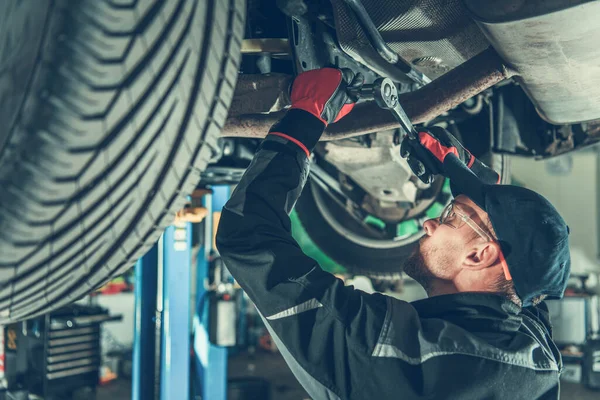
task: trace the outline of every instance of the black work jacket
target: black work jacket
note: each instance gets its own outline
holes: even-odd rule
[[[310,161],[294,144],[279,136],[268,136],[223,210],[217,236],[217,247],[227,267],[255,304],[283,356],[298,380],[313,399],[518,399],[559,398],[559,372],[562,368],[560,355],[552,341],[547,309],[544,305],[523,310],[499,295],[480,293],[467,293],[439,296],[410,303],[379,294],[368,294],[344,285],[341,280],[322,270],[316,262],[304,254],[292,237],[289,215],[307,179]]]

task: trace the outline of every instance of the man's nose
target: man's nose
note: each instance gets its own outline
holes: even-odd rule
[[[437,219],[428,219],[423,225],[423,229],[424,227],[425,232],[428,236],[432,236],[435,231],[439,225],[439,220]]]

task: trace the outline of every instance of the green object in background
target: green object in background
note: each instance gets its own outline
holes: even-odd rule
[[[427,209],[425,214],[428,218],[433,219],[438,218],[441,214],[445,206],[438,202],[435,202]]]
[[[364,223],[380,229],[380,230],[384,230],[386,226],[385,222],[373,216],[369,215],[364,219]]]
[[[406,221],[404,221],[397,225],[397,237],[407,237],[418,232],[419,231],[419,227],[417,221],[414,219]]]
[[[451,194],[450,180],[446,178],[442,187],[442,192]]]
[[[317,261],[323,270],[335,274],[342,274],[347,273],[347,270],[324,253],[320,249],[312,240],[302,225],[295,211],[292,211],[290,217],[292,225],[292,235],[298,243],[305,254]]]
[[[342,266],[325,254],[312,240],[302,225],[295,211],[292,211],[290,217],[292,225],[292,235],[299,244],[304,253],[318,262],[322,269],[326,271],[334,274],[338,273],[342,274],[347,273],[347,269]],[[397,237],[400,238],[406,237],[419,232],[419,223],[414,219],[400,222],[397,226]],[[436,201],[427,209],[425,213],[428,218],[438,218],[443,210],[444,205]],[[364,222],[372,226],[383,230],[386,226],[385,222],[373,216],[369,215],[365,218]],[[451,192],[449,179],[446,179],[442,188],[442,192],[450,194]]]

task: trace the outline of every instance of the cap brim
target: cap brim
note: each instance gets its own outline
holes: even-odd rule
[[[452,154],[450,154],[444,158],[444,168],[447,176],[450,180],[450,185],[453,196],[464,195],[468,197],[484,210],[486,210],[485,195],[487,185],[482,181],[462,162],[458,158]]]

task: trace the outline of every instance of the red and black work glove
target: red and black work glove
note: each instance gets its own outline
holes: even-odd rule
[[[350,69],[323,68],[305,72],[297,76],[292,85],[291,92],[291,108],[282,119],[271,128],[269,133],[283,137],[297,144],[309,155],[317,143],[327,125],[337,121],[349,113],[355,105],[355,100],[348,96],[347,87],[361,88],[364,78],[360,73],[355,75]]]
[[[455,137],[446,130],[440,127],[432,127],[428,129],[419,131],[417,138],[411,138],[407,134],[402,142],[400,150],[402,157],[407,158],[407,161],[412,170],[419,179],[425,183],[429,183],[433,182],[435,175],[445,175],[444,170],[444,160],[450,153],[455,156],[469,168],[470,168],[477,177],[487,184],[496,184],[500,182],[500,176],[492,169],[477,159],[466,149],[462,145]]]

